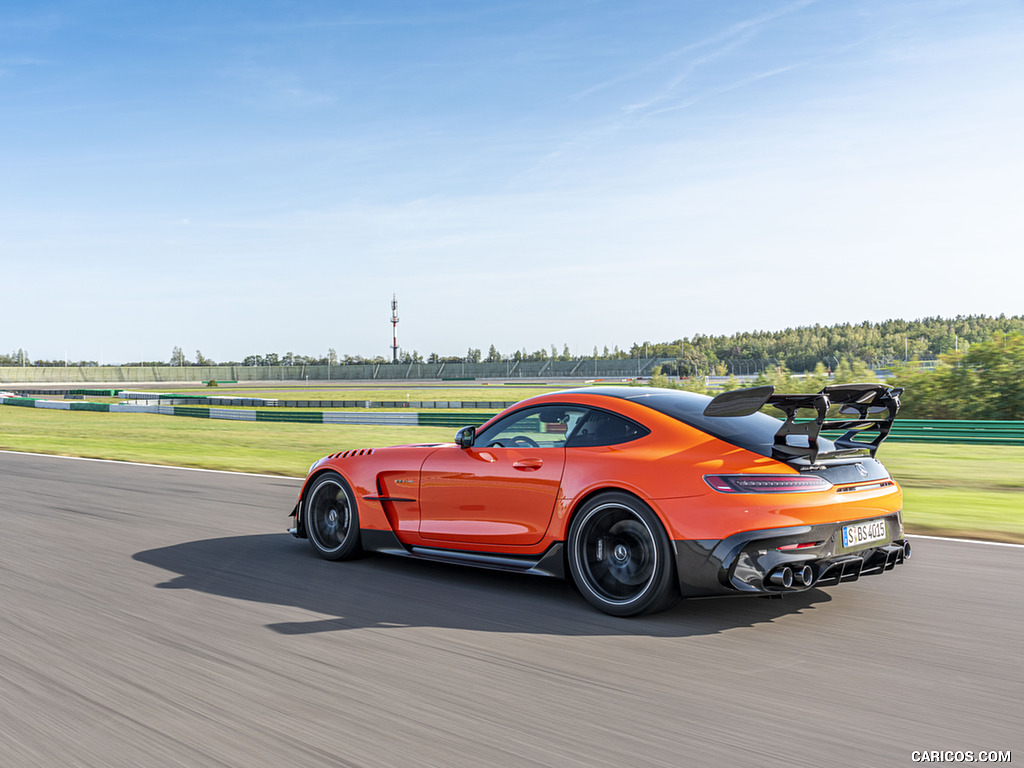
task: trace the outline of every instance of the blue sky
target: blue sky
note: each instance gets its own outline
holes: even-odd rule
[[[31,357],[122,361],[168,359],[173,345],[223,361],[257,353],[390,355],[390,297],[400,299],[399,344],[404,350],[456,354],[494,344],[503,352],[568,345],[573,352],[694,336],[868,320],[1024,312],[1024,5],[996,0],[730,2],[558,0],[510,2],[44,2],[0,6],[0,350],[26,349]]]

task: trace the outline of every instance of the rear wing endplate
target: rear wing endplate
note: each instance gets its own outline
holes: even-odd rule
[[[783,460],[805,457],[813,464],[818,457],[818,436],[822,430],[845,430],[833,443],[842,450],[867,450],[873,458],[880,443],[887,437],[900,406],[901,389],[878,384],[843,384],[827,386],[815,394],[775,394],[772,385],[726,392],[714,398],[704,410],[705,417],[749,416],[767,405],[780,409],[787,417],[774,438],[773,457]],[[839,406],[839,414],[854,417],[847,419],[827,419],[831,406]],[[804,436],[807,440],[807,446],[788,444],[788,436]],[[803,418],[797,423],[797,413],[813,411],[813,417]],[[866,433],[875,433],[870,440],[855,440]]]

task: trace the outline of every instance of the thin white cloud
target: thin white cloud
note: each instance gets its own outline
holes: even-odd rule
[[[800,65],[788,65],[757,73],[728,84],[712,87],[695,94],[681,103],[650,110],[646,115],[649,117],[690,107],[705,97],[719,95],[751,85],[759,81],[778,76],[799,68]]]
[[[654,94],[639,102],[629,104],[623,107],[622,111],[626,114],[639,114],[644,113],[673,97],[684,83],[690,80],[696,72],[715,61],[727,56],[737,49],[745,45],[755,35],[752,31],[732,39],[711,51],[688,62],[681,70],[677,72]]]
[[[709,47],[725,45],[718,49],[725,53],[736,47],[738,38],[739,45],[752,38],[763,26],[776,19],[800,10],[819,1],[817,0],[799,0],[767,12],[736,23],[719,32],[661,55],[650,61],[628,72],[593,85],[569,97],[569,101],[578,101],[611,87],[661,70],[687,54]],[[717,54],[713,53],[701,57],[685,66],[682,72],[672,75],[668,89],[684,80],[704,61],[717,58]]]

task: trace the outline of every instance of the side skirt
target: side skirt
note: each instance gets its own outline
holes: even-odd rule
[[[519,556],[503,554],[473,552],[426,547],[407,547],[400,542],[392,531],[362,529],[361,542],[364,550],[428,561],[464,565],[502,571],[561,578],[565,578],[563,542],[555,542],[541,556]]]

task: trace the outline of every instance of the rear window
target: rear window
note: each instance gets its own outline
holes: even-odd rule
[[[772,456],[775,435],[781,426],[781,420],[762,412],[736,417],[709,417],[702,414],[712,397],[684,391],[642,387],[613,390],[598,387],[585,391],[626,399],[648,407],[733,445],[768,457]],[[819,435],[818,443],[820,454],[835,451],[834,443]],[[789,436],[786,443],[796,446],[806,446],[808,442],[806,436]]]
[[[630,420],[603,410],[591,409],[583,422],[576,427],[567,443],[567,447],[594,447],[616,445],[632,441],[649,434],[648,429]]]

